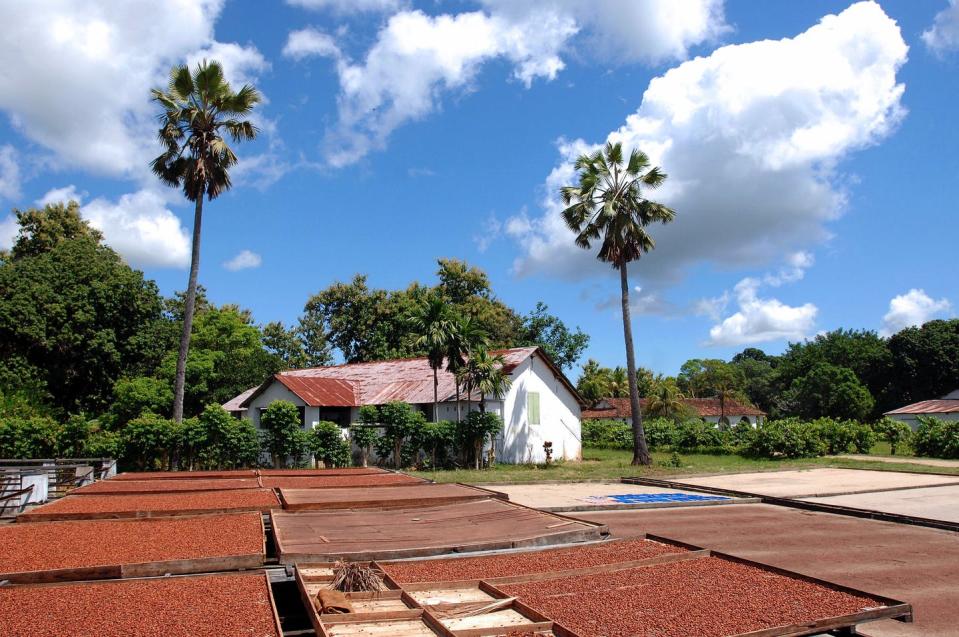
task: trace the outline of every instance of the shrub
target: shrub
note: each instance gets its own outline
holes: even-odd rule
[[[189,460],[183,468],[192,468],[193,460],[203,469],[229,469],[256,466],[260,453],[260,443],[257,431],[251,422],[234,418],[218,404],[209,404],[198,418],[185,421],[181,434],[181,445],[184,457],[180,460]]]
[[[480,469],[483,445],[487,436],[491,438],[502,429],[503,422],[499,415],[491,412],[472,411],[457,426],[457,437],[461,444],[468,449],[471,445],[475,469]]]
[[[120,434],[116,432],[101,430],[94,430],[86,440],[83,451],[83,457],[102,458],[116,458],[120,457],[122,450],[122,442]]]
[[[416,444],[428,454],[431,468],[436,469],[438,456],[441,462],[446,460],[449,449],[456,439],[456,424],[447,420],[425,423],[420,430]]]
[[[644,421],[644,430],[648,447],[653,450],[669,447],[674,445],[677,428],[676,422],[670,418],[654,418]],[[623,448],[632,449],[632,432],[628,425],[628,445]]]
[[[46,417],[35,416],[28,418],[13,417],[0,419],[0,457],[28,459],[50,458],[54,456],[56,452],[59,427],[55,421]]]
[[[690,419],[677,424],[673,443],[675,448],[680,451],[686,452],[706,450],[715,450],[727,446],[728,438],[713,424],[697,419]]]
[[[402,402],[391,402],[380,407],[379,411],[380,421],[384,428],[384,436],[392,446],[394,468],[400,468],[408,463],[410,459],[404,460],[403,447],[417,438],[422,427],[427,422],[423,413],[412,408],[409,404]]]
[[[877,434],[870,425],[863,423],[855,423],[855,434],[854,447],[856,452],[862,454],[868,454],[877,441]]]
[[[909,445],[913,437],[913,431],[906,423],[886,417],[877,422],[873,427],[877,434],[890,445],[890,451],[892,455],[896,455],[897,451]]]
[[[753,434],[745,451],[752,456],[772,458],[798,458],[819,456],[825,454],[826,446],[821,440],[815,427],[808,423],[802,422],[796,419],[783,419],[764,422]]]
[[[141,470],[164,469],[169,468],[179,443],[181,428],[174,422],[151,413],[147,413],[128,422],[121,432],[123,460]]]
[[[316,460],[323,460],[325,467],[346,467],[352,464],[350,445],[349,441],[344,438],[341,427],[335,423],[327,421],[321,421],[310,431],[310,448]]]
[[[376,424],[359,424],[350,427],[350,440],[360,449],[361,459],[361,465],[364,467],[368,466],[368,460],[371,449],[380,436]],[[362,418],[362,411],[365,407],[361,409],[361,420]]]
[[[740,448],[748,446],[756,429],[753,425],[746,421],[741,421],[730,427],[729,432],[730,439],[733,445]]]
[[[173,392],[171,387],[164,381],[151,377],[136,377],[134,378],[122,378],[116,381],[113,388],[114,399],[110,409],[110,414],[115,427],[119,427],[144,413],[150,413],[166,415],[173,401]]]
[[[294,466],[298,466],[307,454],[309,441],[307,433],[301,428],[301,419],[298,407],[287,401],[273,401],[261,415],[261,426],[264,430],[262,443],[264,448],[271,454],[274,467],[279,468],[287,464],[287,458],[292,458]]]
[[[87,421],[83,416],[75,415],[70,417],[64,425],[58,429],[57,433],[56,452],[57,456],[63,458],[74,457],[72,458],[82,457],[86,441],[90,435],[91,431],[91,423]]]
[[[914,436],[913,445],[916,455],[950,459],[959,458],[959,421],[948,421],[937,418],[920,416],[918,419],[920,424]]]
[[[582,420],[582,441],[584,445],[597,448],[618,449],[632,449],[633,439],[630,424],[617,420],[604,420]]]
[[[820,418],[809,423],[815,430],[820,439],[825,446],[825,452],[830,455],[840,454],[849,452],[856,440],[856,429],[857,423],[847,420],[838,420],[830,418]]]

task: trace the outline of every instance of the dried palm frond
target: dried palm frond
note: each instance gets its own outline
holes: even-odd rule
[[[357,563],[336,561],[333,568],[334,578],[330,585],[330,589],[346,592],[379,591],[383,590],[382,573],[378,570],[369,566],[364,566]]]

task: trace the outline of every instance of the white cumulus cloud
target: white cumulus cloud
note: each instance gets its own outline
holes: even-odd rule
[[[256,268],[262,265],[262,257],[258,254],[247,249],[244,249],[228,261],[223,264],[226,269],[232,271],[237,271],[245,269]]]
[[[690,264],[706,260],[726,266],[758,266],[803,249],[829,236],[825,224],[843,213],[845,197],[837,165],[848,153],[879,142],[890,134],[906,112],[900,102],[905,87],[897,82],[896,73],[905,62],[908,49],[895,22],[874,2],[860,2],[793,37],[721,47],[708,56],[687,61],[651,81],[638,110],[606,138],[644,151],[670,175],[663,187],[649,196],[677,210],[675,222],[650,229],[657,242],[656,250],[633,267],[647,286],[675,283]],[[573,279],[608,273],[608,267],[575,245],[560,216],[559,187],[574,181],[572,162],[578,154],[599,146],[582,140],[559,140],[561,162],[545,180],[544,215],[506,226],[523,250],[514,267],[519,274],[542,273]]]
[[[352,14],[356,13],[389,12],[396,10],[408,4],[405,0],[287,0],[288,4],[314,10],[328,10],[336,14]]]
[[[195,61],[203,57],[219,58],[229,78],[245,82],[270,66],[254,47],[214,41],[212,28],[223,6],[223,0],[205,0],[158,2],[151,0],[89,0],[81,3],[70,0],[46,0],[42,2],[0,2],[0,22],[5,30],[0,42],[0,56],[5,62],[0,78],[0,110],[7,112],[16,131],[51,151],[54,167],[80,168],[108,176],[148,178],[148,162],[160,151],[156,141],[156,106],[151,102],[149,90],[166,85],[170,67],[185,60]]]
[[[16,149],[12,146],[8,144],[0,147],[0,198],[11,199],[17,199],[20,195],[21,177]]]
[[[19,227],[16,219],[13,215],[9,215],[0,220],[0,250],[8,250],[12,248],[19,231]]]
[[[884,315],[880,335],[889,336],[907,327],[918,326],[950,310],[952,305],[945,297],[937,300],[932,298],[922,289],[913,288],[904,294],[898,295],[891,299],[889,305],[889,311]]]
[[[949,0],[949,5],[937,14],[932,25],[922,33],[921,38],[929,49],[937,55],[942,55],[951,51],[959,50],[959,0]]]
[[[734,287],[734,295],[739,309],[709,330],[709,345],[739,345],[786,339],[791,340],[799,340],[812,333],[819,308],[809,302],[799,306],[790,306],[774,298],[760,298],[758,292],[760,281],[753,278],[745,278]]]
[[[81,215],[104,234],[104,242],[118,252],[131,265],[139,267],[168,267],[181,268],[189,266],[190,254],[190,240],[179,219],[168,207],[162,195],[152,190],[141,190],[136,192],[122,195],[115,202],[102,198],[97,198],[81,207]]]
[[[51,189],[36,201],[37,206],[44,206],[55,203],[67,203],[75,200],[78,204],[82,202],[86,193],[82,193],[78,191],[75,185],[71,184],[64,187]]]
[[[360,60],[351,60],[330,36],[310,28],[291,32],[283,53],[296,60],[311,55],[334,58],[339,79],[338,120],[324,140],[328,164],[341,167],[355,162],[370,152],[384,147],[392,131],[408,122],[421,119],[438,110],[446,93],[469,91],[478,72],[491,60],[505,60],[513,66],[512,77],[528,87],[537,79],[552,80],[566,67],[563,56],[579,33],[591,51],[604,44],[603,58],[614,57],[620,63],[685,58],[690,46],[709,40],[726,30],[720,0],[648,0],[628,4],[607,0],[588,5],[573,1],[545,0],[530,2],[485,2],[485,10],[432,16],[418,10],[406,10],[393,14],[379,31],[373,44]]]

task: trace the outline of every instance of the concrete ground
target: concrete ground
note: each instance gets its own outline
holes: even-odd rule
[[[915,488],[891,491],[803,499],[812,502],[859,508],[953,522],[959,522],[959,486],[937,486],[935,487]]]
[[[732,474],[704,477],[676,478],[676,482],[727,489],[775,497],[809,498],[941,485],[959,485],[959,476],[951,476],[884,471],[830,468]]]
[[[574,482],[558,484],[487,485],[485,488],[507,494],[510,500],[526,506],[552,511],[581,511],[623,508],[660,508],[666,506],[695,506],[740,503],[744,499],[721,499],[699,500],[691,502],[654,502],[639,504],[625,504],[612,499],[608,496],[639,494],[661,495],[666,494],[680,494],[696,497],[708,496],[707,494],[648,486],[624,484],[616,482]]]
[[[582,518],[607,524],[614,535],[626,538],[648,532],[729,553],[911,603],[914,608],[916,622],[912,624],[888,621],[865,624],[861,632],[876,637],[955,636],[959,620],[959,533],[760,504],[744,504],[735,506],[697,507],[639,511],[606,511],[577,515]]]
[[[955,468],[959,468],[959,460],[940,459],[903,456],[881,456],[857,454],[842,454],[834,457],[858,460],[891,463],[904,463],[938,467]]]

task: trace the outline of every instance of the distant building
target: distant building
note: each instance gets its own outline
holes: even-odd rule
[[[259,386],[251,388],[222,405],[237,417],[248,419],[259,429],[261,413],[273,402],[279,400],[289,401],[300,408],[302,427],[311,428],[321,421],[332,421],[345,428],[358,420],[359,407],[366,405],[380,405],[395,401],[408,402],[432,419],[433,403],[433,371],[425,357],[419,357],[286,371],[277,374]],[[544,441],[552,442],[553,459],[581,460],[581,408],[585,405],[574,386],[540,347],[524,347],[492,352],[504,356],[503,370],[512,381],[509,390],[502,399],[486,398],[486,410],[501,415],[505,426],[496,441],[496,459],[504,463],[545,462]],[[457,415],[455,378],[442,367],[438,375],[439,420],[455,420]],[[479,409],[478,396],[473,396],[469,401],[465,395],[460,400],[462,414]]]
[[[918,428],[919,424],[918,417],[923,416],[934,417],[944,420],[959,420],[959,388],[940,399],[927,400],[914,403],[886,412],[884,415],[898,421],[905,422],[914,430]]]
[[[762,422],[766,415],[763,411],[757,408],[743,405],[735,400],[727,399],[723,410],[718,398],[695,398],[682,401],[691,411],[704,421],[716,424],[724,417],[727,424],[733,425],[744,421],[754,426]],[[632,412],[629,398],[606,398],[598,401],[589,409],[582,411],[582,420],[614,419],[625,421],[630,421]],[[647,399],[641,399],[640,403],[645,415]]]

